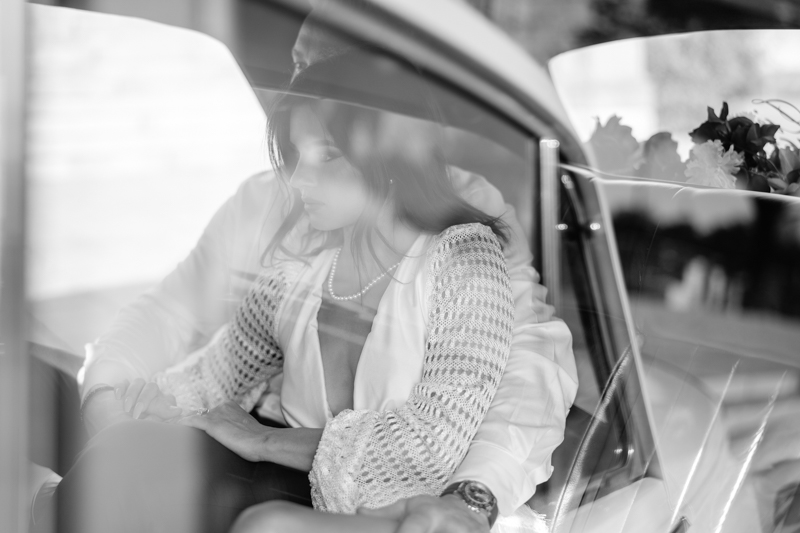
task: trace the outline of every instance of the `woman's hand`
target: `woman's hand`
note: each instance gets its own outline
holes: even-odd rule
[[[245,411],[235,401],[228,401],[203,414],[196,414],[180,419],[179,423],[204,430],[207,434],[244,459],[254,462],[268,460],[266,456],[266,440],[273,429],[263,425]]]
[[[161,392],[157,384],[153,382],[146,382],[140,377],[130,382],[126,381],[116,384],[114,391],[116,399],[122,401],[123,411],[130,414],[134,419],[151,419],[161,421],[173,421],[183,414],[182,410],[177,406],[176,398],[172,395],[166,395]]]
[[[457,495],[450,495],[439,497],[428,495],[421,495],[413,497],[402,499],[390,505],[376,509],[359,508],[357,514],[374,517],[379,517],[396,521],[400,523],[396,533],[489,533],[490,529],[488,521],[486,517],[469,509]]]

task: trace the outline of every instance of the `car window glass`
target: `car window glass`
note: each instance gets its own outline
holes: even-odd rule
[[[33,50],[31,67],[29,141],[29,260],[28,281],[35,339],[78,353],[107,326],[119,306],[168,273],[192,248],[212,214],[246,177],[270,167],[264,152],[265,115],[237,64],[224,45],[202,34],[142,20],[69,9],[32,6]]]
[[[606,184],[613,207],[615,232],[635,323],[643,338],[642,350],[657,429],[660,454],[680,513],[713,485],[715,497],[708,497],[703,519],[727,525],[720,530],[745,522],[752,530],[771,531],[792,518],[790,512],[800,481],[798,416],[800,405],[800,365],[797,349],[800,338],[800,285],[795,271],[800,252],[797,225],[800,204],[793,198],[749,194],[736,191],[695,190],[676,186],[623,182]]]
[[[286,206],[278,202],[291,189],[272,168],[267,111],[281,98],[299,96],[375,119],[373,134],[365,143],[389,151],[421,150],[422,157],[443,155],[448,179],[461,197],[493,217],[509,214],[522,245],[535,239],[533,202],[536,185],[535,137],[505,117],[411,61],[372,47],[364,50],[362,68],[388,68],[408,84],[391,86],[371,83],[376,77],[354,71],[334,84],[312,83],[302,91],[286,91],[293,72],[292,45],[305,15],[266,3],[243,2],[223,45],[203,34],[137,19],[70,10],[44,8],[33,11],[36,27],[32,89],[30,302],[34,342],[82,356],[100,353],[99,345],[131,325],[137,332],[126,341],[159,344],[166,354],[164,369],[186,364],[223,329],[264,266],[261,258],[277,227],[267,227],[266,218]],[[259,412],[267,418],[282,418],[279,381],[269,384],[273,396],[260,397]],[[400,88],[421,86],[435,103],[433,116]],[[354,159],[363,141],[357,128],[342,133]],[[42,447],[55,446],[64,435],[33,430]],[[281,169],[291,170],[295,162],[288,150]],[[143,324],[160,324],[142,336],[136,329]],[[336,159],[336,154],[316,154],[320,162]],[[520,248],[523,265],[533,260]],[[193,285],[185,280],[197,278],[203,283]]]
[[[700,32],[631,39],[587,47],[562,54],[551,60],[550,71],[570,118],[592,159],[593,168],[609,175],[675,181],[704,186],[725,187],[784,193],[795,180],[789,173],[800,165],[797,153],[800,128],[800,91],[793,81],[798,76],[798,65],[793,52],[800,44],[800,30],[735,30]],[[710,147],[697,151],[698,146],[715,139],[720,140],[724,151],[733,145],[740,154],[749,153],[742,165],[735,165],[733,160],[724,161],[727,176],[719,177],[705,170],[709,163]],[[765,141],[758,147],[749,147],[728,135],[709,135],[709,124],[699,131],[707,119],[717,126],[728,120],[730,133],[741,126],[759,125],[757,139]],[[751,159],[760,147],[764,149],[764,160],[759,162]],[[736,171],[746,165],[750,174],[760,174],[764,181]],[[780,126],[776,132],[760,131],[771,124]],[[777,146],[784,153],[782,157],[772,157]],[[584,90],[588,83],[593,91]]]
[[[597,254],[604,246],[594,241],[603,240],[601,231],[590,229],[587,216],[596,217],[597,198],[589,198],[591,183],[581,189],[579,197],[575,184],[580,177],[565,174],[564,178],[570,186],[562,188],[561,217],[559,222],[561,278],[558,297],[561,316],[569,323],[573,336],[573,345],[580,382],[577,398],[568,418],[564,442],[554,456],[554,461],[570,464],[568,475],[557,472],[534,499],[545,500],[559,525],[557,531],[591,531],[595,522],[603,515],[625,514],[629,508],[649,508],[654,518],[669,513],[666,500],[654,505],[653,499],[663,500],[664,491],[658,456],[654,450],[635,359],[622,314],[612,301],[614,279],[599,281],[600,270],[609,268]],[[607,287],[598,284],[609,283]]]

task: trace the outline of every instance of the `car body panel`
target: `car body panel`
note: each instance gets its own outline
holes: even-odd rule
[[[798,486],[800,432],[795,421],[800,414],[798,336],[796,258],[800,247],[796,231],[800,200],[789,196],[686,186],[678,183],[622,179],[602,181],[611,203],[609,211],[614,223],[636,328],[641,338],[645,372],[659,378],[646,377],[651,398],[659,451],[676,510],[709,531],[770,531],[782,517],[780,488]]]

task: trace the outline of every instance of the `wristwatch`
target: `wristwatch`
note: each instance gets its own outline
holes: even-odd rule
[[[441,496],[452,494],[458,495],[470,510],[483,515],[487,517],[491,529],[498,515],[497,500],[487,486],[480,482],[472,480],[466,480],[449,485],[443,492]]]

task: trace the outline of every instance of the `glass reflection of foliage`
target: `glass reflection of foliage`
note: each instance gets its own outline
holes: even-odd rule
[[[737,33],[710,33],[695,38],[679,39],[654,39],[646,42],[647,71],[655,87],[656,109],[659,128],[664,131],[688,133],[687,125],[695,125],[701,122],[706,105],[726,100],[739,101],[763,94],[762,66],[757,39],[749,35]]]
[[[609,174],[682,182],[686,180],[685,172],[686,166],[677,151],[678,146],[669,132],[659,132],[640,144],[632,134],[632,128],[622,123],[620,117],[613,115],[603,124],[597,119],[595,130],[587,143],[595,156],[598,169]]]
[[[698,259],[706,264],[706,276],[722,270],[729,290],[736,284],[735,301],[728,301],[724,307],[729,311],[737,310],[778,314],[800,318],[800,241],[800,204],[770,201],[764,198],[754,199],[757,217],[751,225],[739,223],[721,227],[709,233],[700,231],[685,220],[670,224],[660,222],[647,212],[631,210],[614,214],[614,227],[626,286],[632,299],[647,297],[662,300],[666,298],[669,287],[681,281]],[[728,291],[728,299],[734,298],[734,291]]]
[[[645,4],[638,0],[591,0],[589,4],[594,17],[592,25],[578,34],[578,42],[581,47],[619,39],[671,33],[671,26],[665,21],[648,16]]]
[[[745,2],[723,2],[719,0],[590,0],[589,4],[593,17],[592,24],[580,32],[577,39],[580,46],[584,46],[626,38],[692,31],[728,29],[764,28],[796,28],[800,22],[795,10],[790,7],[782,9],[771,9]]]

